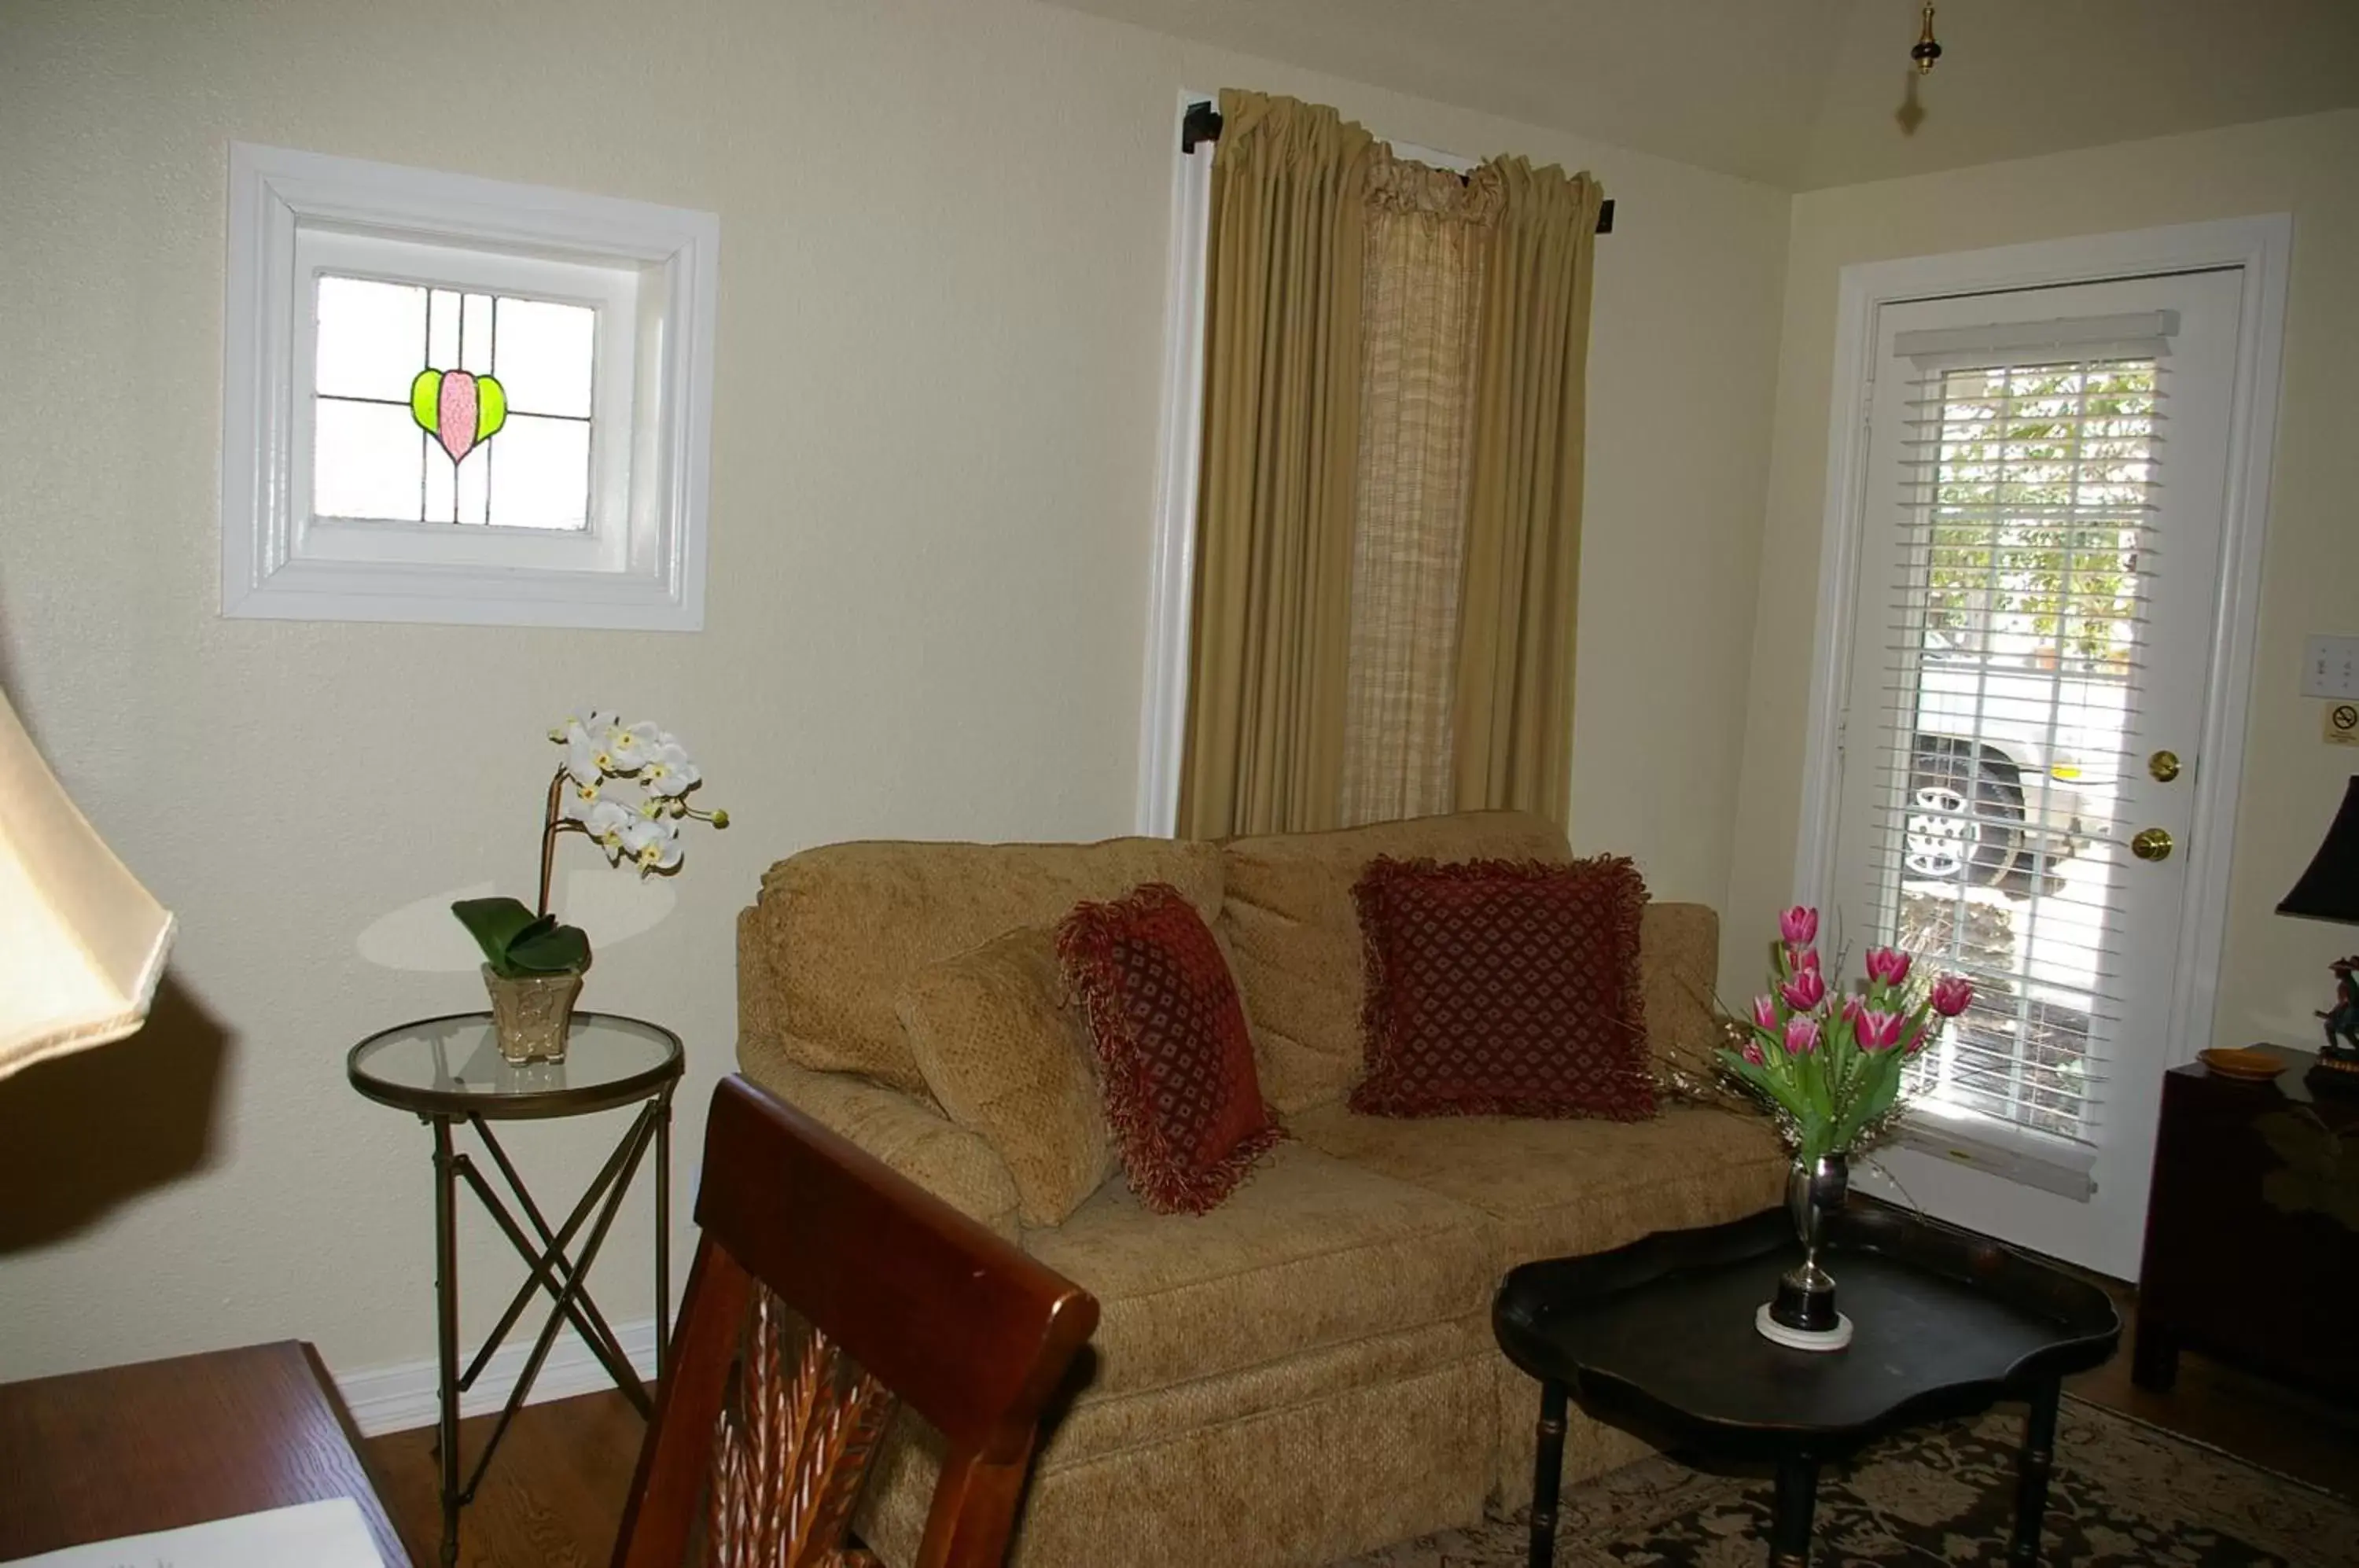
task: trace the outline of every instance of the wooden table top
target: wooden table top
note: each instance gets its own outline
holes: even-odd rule
[[[172,1529],[252,1512],[348,1496],[360,1507],[386,1568],[411,1568],[359,1454],[357,1433],[310,1345],[290,1341],[0,1385],[0,1563],[87,1542]]]

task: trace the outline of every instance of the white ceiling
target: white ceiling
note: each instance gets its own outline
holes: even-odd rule
[[[1086,12],[1798,190],[1840,184],[2359,104],[2359,0],[1949,0],[1938,8],[1943,60],[1919,85],[1907,55],[1917,33],[1919,0],[1051,0]],[[1913,130],[1901,123],[1913,87],[1917,110]]]

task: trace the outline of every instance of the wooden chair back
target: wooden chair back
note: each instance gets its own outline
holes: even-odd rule
[[[914,1568],[995,1568],[1004,1561],[1044,1409],[1099,1319],[1092,1296],[829,1129],[738,1076],[714,1091],[695,1216],[701,1230],[668,1369],[620,1529],[614,1568],[832,1568],[874,1561],[845,1548],[846,1529],[875,1451],[897,1404],[919,1413],[946,1439],[946,1454]]]

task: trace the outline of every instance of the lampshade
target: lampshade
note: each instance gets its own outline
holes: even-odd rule
[[[173,919],[117,859],[74,806],[43,760],[4,695],[0,695],[0,1078],[52,1056],[105,1043],[136,1031],[145,1018],[172,937]]]
[[[2277,908],[2278,913],[2359,924],[2359,776],[2350,779],[2341,808],[2308,869]]]

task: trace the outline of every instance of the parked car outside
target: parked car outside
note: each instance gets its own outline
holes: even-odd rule
[[[2119,677],[2063,670],[2046,650],[1970,652],[1947,646],[1931,636],[1918,669],[1915,735],[1903,829],[1903,874],[1908,880],[1956,882],[2027,893],[2089,843],[2091,831],[2106,817],[2126,724],[2126,686]]]

